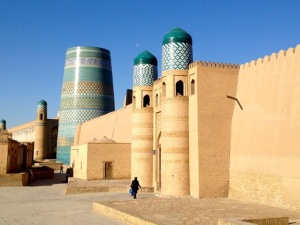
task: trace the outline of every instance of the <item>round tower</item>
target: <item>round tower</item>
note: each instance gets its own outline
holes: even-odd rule
[[[139,180],[142,186],[148,187],[153,186],[152,172],[153,170],[153,116],[152,87],[153,81],[157,80],[157,58],[147,51],[143,51],[134,59],[133,76],[133,99],[132,122],[132,132],[131,155],[131,173],[132,177],[138,177]]]
[[[189,184],[189,138],[188,115],[188,101],[187,90],[188,68],[189,65],[192,61],[192,39],[190,35],[180,28],[175,28],[163,37],[162,52],[162,76],[161,117],[161,147],[160,152],[161,156],[161,194],[165,195],[180,196],[184,196],[189,195],[190,191]]]
[[[3,118],[1,121],[0,119],[0,132],[6,130],[6,122]]]
[[[87,121],[115,110],[114,101],[113,82],[112,73],[110,51],[106,49],[95,47],[89,47],[80,46],[67,49],[65,64],[60,106],[57,148],[57,160],[66,164],[70,164],[70,147],[74,142],[76,127],[77,124]]]
[[[39,161],[40,161],[46,158],[47,154],[47,139],[46,135],[47,121],[47,102],[43,100],[42,100],[37,103],[36,119],[35,128],[34,151],[34,160]]]

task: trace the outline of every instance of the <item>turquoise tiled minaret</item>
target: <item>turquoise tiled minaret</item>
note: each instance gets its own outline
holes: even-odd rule
[[[158,75],[157,74],[157,61],[156,57],[152,55],[149,51],[142,51],[134,60],[134,66],[133,83],[133,87],[144,86],[152,86],[153,82],[153,81],[157,80]]]
[[[153,143],[152,145],[153,137],[153,104],[152,100],[153,86],[153,81],[157,80],[157,58],[147,51],[143,51],[134,59],[133,74],[133,98],[132,121],[131,156],[131,177],[137,176],[142,184],[147,187],[153,186],[153,179],[151,171],[153,171]]]
[[[0,132],[6,130],[6,122],[3,118],[1,121],[0,119]]]
[[[110,52],[106,49],[94,47],[87,47],[79,46],[67,50],[61,96],[61,100],[59,116],[58,142],[57,145],[57,160],[66,164],[70,164],[70,147],[74,142],[75,133],[77,124],[81,123],[115,110],[114,101],[113,82],[112,73]]]
[[[163,40],[162,51],[162,71],[175,70],[184,70],[188,69],[188,65],[193,62],[192,43],[192,38],[187,32],[180,28],[175,28],[165,35]]]

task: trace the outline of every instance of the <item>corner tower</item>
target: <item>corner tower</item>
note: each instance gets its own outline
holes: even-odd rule
[[[162,76],[161,117],[161,171],[161,194],[165,195],[182,196],[189,196],[189,138],[188,105],[189,100],[187,94],[187,90],[188,68],[193,59],[192,48],[192,39],[190,35],[180,28],[175,28],[164,36],[162,46]]]
[[[94,47],[87,47],[79,46],[67,50],[65,64],[60,106],[57,148],[57,160],[66,164],[70,164],[70,147],[74,142],[75,133],[77,124],[84,122],[108,113],[115,110],[114,100],[113,84],[111,62],[110,51],[106,49]]]
[[[0,132],[6,130],[6,122],[3,118],[1,121],[0,119]]]
[[[153,83],[157,78],[157,58],[147,51],[143,51],[134,59],[133,90],[133,99],[132,122],[132,132],[131,155],[131,173],[133,177],[137,176],[142,185],[147,187],[153,186],[152,172],[153,170],[153,146],[152,142],[153,136],[153,114],[152,87]]]
[[[47,123],[47,102],[43,100],[42,100],[37,103],[36,119],[35,128],[34,151],[34,160],[39,161],[44,160],[47,154],[47,139],[46,135]]]

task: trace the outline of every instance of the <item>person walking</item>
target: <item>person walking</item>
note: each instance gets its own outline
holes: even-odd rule
[[[61,163],[60,170],[61,175],[63,172],[63,165]]]
[[[131,188],[134,193],[133,192],[133,197],[134,195],[133,199],[136,199],[137,191],[138,193],[139,188],[141,188],[141,187],[138,180],[137,181],[137,177],[135,177],[133,181],[132,179]]]

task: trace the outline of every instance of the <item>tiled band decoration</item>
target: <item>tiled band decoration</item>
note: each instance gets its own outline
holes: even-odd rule
[[[172,70],[184,70],[188,69],[188,65],[193,61],[192,49],[192,45],[187,43],[178,42],[176,43],[172,43],[164,44],[162,47],[162,69],[163,71]]]
[[[146,64],[137,64],[139,65],[134,65],[134,72],[133,83],[133,87],[144,86],[152,86],[153,82],[153,81],[157,79],[157,67],[156,65]]]
[[[76,109],[80,110],[81,109],[95,110],[101,112],[101,114],[96,117],[105,114],[111,111],[111,107],[108,105],[113,105],[114,103],[114,99],[110,97],[102,97],[96,96],[94,97],[82,97],[79,99],[75,100],[72,98],[62,98],[61,100],[61,104],[60,109],[62,114],[66,109],[68,111],[74,109],[76,106]],[[60,122],[63,121],[64,118],[61,118]],[[103,110],[99,110],[100,107]]]
[[[112,84],[103,83],[97,82],[81,82],[75,85],[74,82],[65,82],[63,83],[62,92],[62,97],[73,96],[74,96],[74,94],[80,95],[93,94],[91,95],[98,94],[102,94],[104,93],[109,96],[113,96],[113,88]]]
[[[62,86],[61,102],[60,105],[58,137],[57,148],[57,160],[66,164],[70,164],[70,148],[74,143],[76,128],[77,124],[82,123],[110,112],[114,110],[114,97],[111,68],[110,55],[109,51],[100,48],[90,47],[79,47],[75,48],[72,48],[67,51],[64,74],[64,82]]]
[[[111,63],[109,60],[96,58],[79,58],[81,59],[74,58],[70,58],[65,61],[65,68],[67,68],[77,66],[91,66],[105,68],[111,70]]]
[[[43,110],[47,110],[47,105],[38,104],[37,107],[37,111]]]

